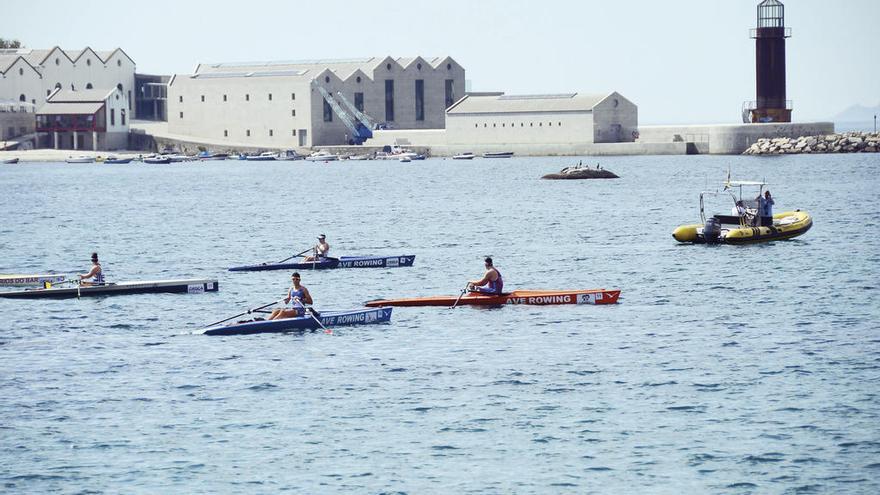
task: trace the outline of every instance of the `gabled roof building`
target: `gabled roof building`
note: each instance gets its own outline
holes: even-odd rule
[[[444,129],[446,109],[465,94],[465,70],[450,57],[414,58],[369,57],[349,59],[198,64],[193,74],[174,74],[168,86],[168,130],[171,134],[231,143],[280,148],[347,144],[354,139],[350,124],[361,112],[371,127],[402,129]],[[324,94],[330,95],[333,101],[328,101]],[[348,116],[340,115],[339,108]]]
[[[109,89],[116,88],[120,90],[130,109],[134,84],[135,62],[120,48],[108,51],[95,51],[89,47],[79,50],[64,50],[58,47],[48,49],[33,49],[29,48],[7,49],[0,49],[0,101],[18,101],[31,103],[39,109],[45,102],[47,97],[56,89],[77,90],[103,88]]]

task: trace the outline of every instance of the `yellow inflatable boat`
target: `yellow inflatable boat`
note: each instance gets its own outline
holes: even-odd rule
[[[796,210],[772,215],[772,225],[762,226],[753,226],[745,224],[746,217],[716,215],[709,219],[706,224],[683,225],[675,229],[673,236],[677,241],[685,243],[715,243],[742,244],[774,241],[792,238],[804,234],[812,227],[812,219],[807,212]],[[711,220],[717,220],[717,230],[716,223]]]
[[[762,181],[730,181],[730,171],[721,192],[701,192],[700,197],[700,215],[703,223],[678,226],[671,235],[678,241],[684,243],[710,243],[743,244],[774,241],[792,238],[804,234],[812,227],[812,219],[808,213],[798,210],[769,215],[774,202],[769,192],[764,190],[766,183]],[[717,215],[707,218],[705,211],[705,196],[729,196],[733,201],[732,215]],[[757,188],[757,196],[753,199],[743,199],[743,187]],[[760,216],[760,211],[766,211],[769,216]],[[737,188],[740,195],[735,194]]]

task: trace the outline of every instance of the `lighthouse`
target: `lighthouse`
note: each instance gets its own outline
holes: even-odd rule
[[[784,25],[784,5],[778,0],[763,0],[757,7],[757,27],[750,30],[750,36],[756,41],[756,100],[745,104],[743,110],[743,121],[747,123],[791,122],[792,103],[786,99],[786,63],[785,42],[791,35],[791,30]]]

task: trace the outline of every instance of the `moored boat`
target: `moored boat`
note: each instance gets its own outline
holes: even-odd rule
[[[2,163],[5,164],[15,164],[19,163],[20,158],[8,158],[10,159],[6,159],[2,160]]]
[[[65,159],[66,163],[76,164],[87,163],[94,163],[96,158],[87,156],[72,157],[72,156]]]
[[[483,158],[509,158],[513,156],[515,154],[512,152],[484,152],[482,155]]]
[[[72,287],[55,287],[18,291],[0,292],[0,298],[23,298],[27,299],[50,298],[71,298],[97,296],[108,296],[149,293],[193,293],[216,292],[219,288],[217,280],[201,279],[183,279],[179,280],[166,280],[110,283],[99,285],[79,285]]]
[[[59,283],[66,280],[67,276],[63,274],[0,274],[0,286],[40,286],[47,282],[50,283]]]
[[[333,258],[329,257],[314,261],[287,263],[268,263],[231,267],[228,271],[259,271],[289,269],[297,270],[351,268],[387,268],[412,266],[416,255],[403,255],[401,256],[360,256]]]
[[[131,162],[133,158],[120,158],[112,156],[111,157],[107,157],[103,162],[103,163],[108,164],[127,164]]]
[[[143,164],[168,164],[172,163],[171,158],[163,156],[159,156],[157,157],[153,157],[143,158]]]
[[[471,152],[466,152],[464,153],[458,154],[453,156],[452,159],[457,160],[471,160],[475,158],[475,155]]]
[[[276,161],[278,154],[274,152],[264,152],[258,155],[247,155],[244,160],[251,161]]]
[[[498,295],[492,295],[475,292],[470,292],[461,296],[434,296],[377,300],[370,301],[364,304],[368,307],[401,306],[442,306],[465,305],[494,306],[509,304],[540,305],[585,304],[612,304],[617,303],[621,290],[613,289],[591,289],[589,290],[518,290]]]
[[[339,157],[325,150],[323,150],[313,153],[304,159],[308,161],[320,161],[324,162],[333,161],[337,161]]]
[[[207,335],[230,335],[289,332],[295,331],[316,330],[322,327],[331,328],[342,326],[385,323],[391,320],[392,308],[367,309],[363,308],[343,311],[321,311],[318,316],[307,315],[300,317],[289,318],[274,320],[266,320],[258,319],[236,322],[231,324],[211,326],[195,333]]]
[[[807,212],[799,210],[789,211],[762,217],[759,212],[762,195],[767,184],[762,181],[732,181],[728,178],[721,192],[705,191],[700,194],[700,214],[702,223],[678,226],[672,233],[673,237],[681,243],[708,244],[748,244],[789,239],[806,233],[812,226],[812,218]],[[705,199],[718,195],[729,196],[733,205],[731,215],[716,214],[707,218],[705,210]],[[755,199],[751,199],[751,195],[743,198],[743,188],[757,188],[758,194]],[[732,191],[739,189],[738,196]]]

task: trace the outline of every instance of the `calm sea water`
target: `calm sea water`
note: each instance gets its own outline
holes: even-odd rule
[[[623,178],[615,181],[541,181],[539,177],[574,162],[563,158],[386,163],[218,162],[161,166],[34,164],[0,167],[0,273],[88,269],[90,252],[98,251],[113,281],[217,276],[221,292],[201,295],[150,295],[74,300],[0,302],[0,490],[12,493],[589,493],[880,493],[880,381],[878,196],[880,155],[780,157],[618,157],[600,161]],[[390,325],[340,328],[324,333],[215,337],[190,334],[211,322],[283,296],[289,272],[229,273],[229,266],[284,258],[311,245],[318,233],[326,233],[335,255],[416,254],[414,268],[341,270],[302,274],[320,309],[347,308],[377,298],[456,293],[467,279],[482,275],[482,256],[493,255],[509,288],[621,288],[621,303],[612,307],[396,308]],[[670,234],[677,225],[698,221],[698,192],[719,186],[729,166],[735,178],[767,179],[778,210],[804,208],[814,216],[814,229],[796,240],[746,247],[678,246]]]

